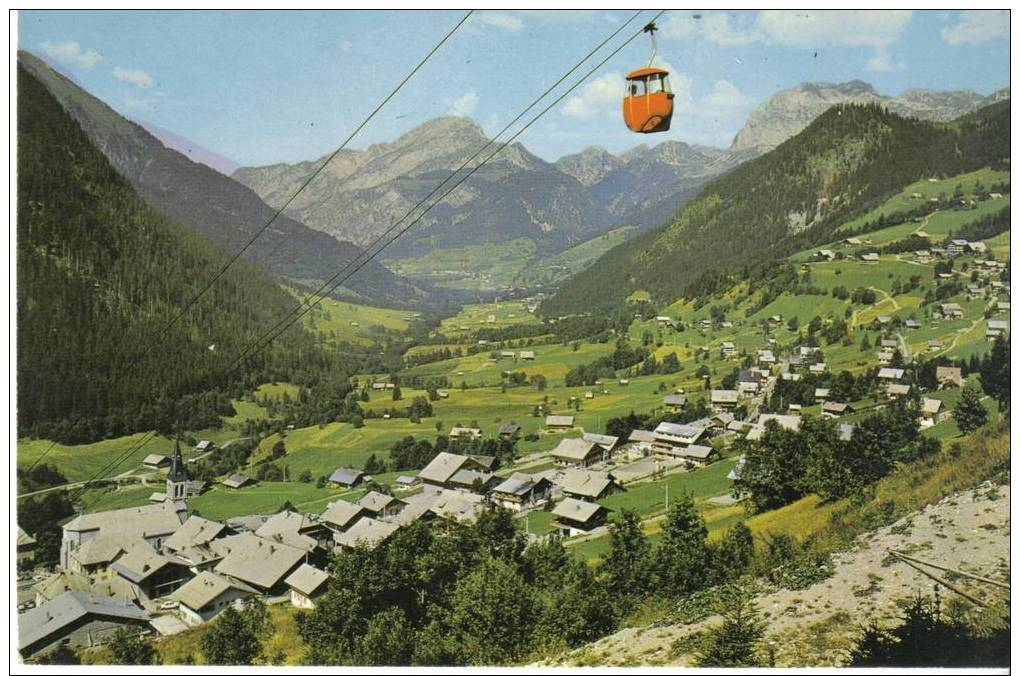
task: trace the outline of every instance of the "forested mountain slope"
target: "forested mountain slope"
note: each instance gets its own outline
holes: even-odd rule
[[[840,104],[827,111],[801,133],[766,154],[707,184],[698,198],[679,211],[666,226],[619,245],[586,270],[564,283],[557,294],[543,303],[542,311],[548,315],[585,311],[620,302],[636,290],[646,290],[658,301],[671,300],[684,294],[712,291],[726,273],[750,271],[825,239],[841,222],[870,208],[901,187],[924,177],[953,175],[1009,160],[1009,103],[1008,99],[947,124],[900,117],[877,105]]]
[[[204,236],[230,253],[240,250],[273,215],[276,210],[262,201],[255,192],[206,165],[198,163],[167,147],[141,126],[127,119],[31,54],[21,51],[18,63],[39,80],[86,133],[93,143],[151,207],[180,224]],[[246,253],[245,258],[277,276],[297,281],[328,279],[363,251],[355,245],[311,228],[282,214]],[[406,305],[425,296],[425,292],[372,261],[345,285],[346,297],[393,305]]]
[[[239,260],[164,337],[161,330],[225,263],[226,255],[207,240],[167,219],[145,203],[40,82],[19,65],[18,74],[17,364],[19,433],[74,441],[155,428],[168,431],[175,423],[197,430],[216,420],[215,413],[229,407],[222,373],[241,348],[290,310],[296,302],[264,272]],[[300,358],[307,368],[316,363],[313,339],[299,327],[286,333],[265,358],[232,381],[235,389],[243,376],[258,381],[287,372]],[[81,417],[85,420],[72,431],[69,426]]]

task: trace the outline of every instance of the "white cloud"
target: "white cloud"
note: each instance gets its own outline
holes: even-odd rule
[[[344,52],[350,52],[353,47],[353,43],[349,40],[344,40],[339,43],[340,49]]]
[[[86,68],[92,68],[104,57],[93,49],[83,50],[79,43],[75,41],[58,42],[45,41],[40,45],[43,53],[59,61],[76,65]]]
[[[782,46],[807,48],[824,47],[855,47],[870,46],[875,48],[886,46],[897,40],[912,19],[912,10],[855,10],[791,11],[767,10],[759,14],[756,25],[764,41]]]
[[[712,91],[701,101],[704,105],[714,109],[721,109],[725,110],[742,107],[751,103],[751,99],[740,92],[737,87],[727,80],[719,80],[715,82]]]
[[[444,102],[447,106],[448,114],[459,116],[471,116],[477,105],[479,98],[475,92],[471,91],[456,99],[445,99]]]
[[[568,98],[562,109],[562,114],[576,118],[590,118],[611,104],[617,104],[622,99],[624,92],[624,79],[621,73],[614,71],[602,75],[597,78],[586,83],[578,93]]]
[[[950,45],[976,45],[998,38],[1008,38],[1010,29],[1008,11],[1002,10],[969,10],[961,13],[958,21],[955,25],[941,29],[941,34],[943,41]]]
[[[902,62],[895,62],[885,47],[879,47],[872,58],[868,60],[865,66],[867,70],[879,72],[890,72],[903,70],[905,66]]]
[[[112,73],[116,79],[132,84],[141,88],[151,88],[155,83],[152,77],[144,71],[139,69],[128,69],[118,66],[114,66]]]
[[[750,17],[745,15],[732,15],[724,12],[702,13],[672,12],[661,26],[662,33],[665,37],[676,38],[689,38],[699,33],[703,34],[710,42],[723,46],[734,46],[747,44],[759,38]]]
[[[512,32],[517,32],[521,30],[523,26],[523,21],[516,16],[500,12],[485,12],[473,14],[473,20],[484,25]]]

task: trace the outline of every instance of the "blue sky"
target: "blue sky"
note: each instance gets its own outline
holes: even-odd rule
[[[456,11],[330,12],[217,12],[23,11],[19,13],[19,45],[55,64],[121,113],[175,132],[245,165],[312,159],[333,150],[464,13]],[[624,130],[619,111],[622,74],[648,60],[649,43],[645,35],[634,41],[519,139],[533,152],[550,160],[592,144],[618,152],[642,143],[672,140],[727,146],[752,109],[776,91],[807,81],[867,80],[882,94],[897,94],[908,88],[972,89],[985,94],[1009,84],[1009,17],[1006,11],[887,11],[845,12],[684,10],[667,13],[659,21],[659,56],[672,73],[679,103],[671,132],[642,138]],[[492,134],[635,11],[595,10],[571,12],[478,11],[352,143],[353,148],[392,139],[426,120],[444,114],[468,114]],[[653,14],[644,11],[623,33],[630,34]]]

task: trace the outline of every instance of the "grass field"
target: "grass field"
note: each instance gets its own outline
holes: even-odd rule
[[[72,482],[90,479],[97,475],[106,477],[141,468],[141,461],[149,454],[154,453],[170,456],[173,451],[173,440],[156,434],[145,445],[135,448],[146,434],[139,433],[89,444],[69,446],[61,444],[53,444],[48,440],[18,440],[17,463],[19,468],[26,468],[45,454],[42,462],[54,466]],[[191,448],[181,448],[186,458],[190,454]]]
[[[535,253],[535,243],[529,238],[519,238],[507,242],[438,249],[414,258],[386,260],[386,265],[396,273],[435,284],[442,287],[477,290],[489,290],[513,283]]]
[[[398,338],[406,331],[410,320],[418,315],[416,312],[375,307],[326,298],[301,319],[308,329],[321,334],[334,342],[346,342],[363,345],[370,345],[388,338]],[[292,292],[299,299],[304,299],[303,295]]]
[[[586,268],[611,248],[623,242],[634,231],[634,226],[624,226],[610,231],[600,236],[574,246],[560,253],[525,268],[521,273],[521,280],[528,284],[550,284],[567,278]]]

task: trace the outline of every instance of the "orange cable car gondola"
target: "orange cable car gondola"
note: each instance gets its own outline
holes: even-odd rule
[[[668,71],[652,66],[657,50],[654,33],[657,29],[654,23],[649,23],[643,30],[651,35],[652,45],[652,53],[648,66],[631,72],[626,75],[627,91],[623,101],[623,112],[625,123],[631,131],[639,133],[653,133],[669,131],[673,110],[674,94],[669,90]]]

